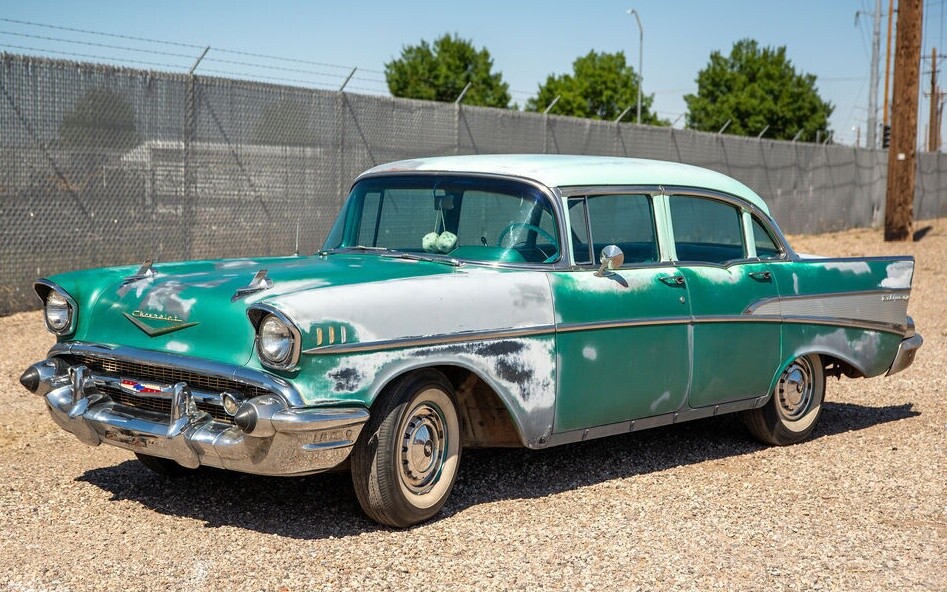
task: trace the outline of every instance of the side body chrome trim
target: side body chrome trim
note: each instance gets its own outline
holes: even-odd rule
[[[748,317],[780,315],[787,322],[802,323],[829,324],[879,330],[903,335],[907,333],[906,316],[910,289],[879,289],[853,292],[815,294],[767,298],[753,303],[744,311]]]
[[[902,325],[877,321],[813,316],[793,316],[774,314],[745,314],[741,315],[716,315],[648,318],[577,323],[565,323],[557,325],[541,325],[516,329],[445,334],[359,343],[329,345],[310,348],[301,353],[308,355],[333,355],[371,352],[389,349],[397,349],[538,336],[559,333],[668,325],[693,325],[719,323],[784,323],[821,325],[860,329],[905,335],[907,328]]]
[[[149,364],[164,367],[175,368],[200,374],[235,381],[266,390],[280,395],[290,407],[304,407],[305,403],[296,389],[283,379],[251,368],[169,353],[157,352],[124,346],[110,347],[82,342],[56,343],[49,352],[49,358],[70,355],[79,355],[124,362]]]
[[[347,353],[371,352],[386,349],[395,349],[483,341],[528,337],[552,334],[556,332],[556,327],[551,324],[517,329],[465,332],[454,334],[445,334],[422,337],[411,337],[363,343],[329,345],[307,349],[301,353],[312,355],[333,355]]]
[[[799,301],[823,300],[837,298],[850,298],[854,296],[872,296],[897,295],[901,294],[909,296],[912,289],[908,288],[906,289],[886,289],[868,290],[853,292],[841,292],[795,295],[787,296],[779,296],[759,300],[749,305],[745,310],[745,314],[752,314],[758,310],[767,306],[777,303],[789,303]]]

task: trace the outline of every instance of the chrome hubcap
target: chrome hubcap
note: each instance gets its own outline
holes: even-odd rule
[[[814,392],[813,373],[811,364],[807,358],[798,358],[782,374],[777,385],[776,393],[778,401],[777,409],[782,417],[790,421],[798,420],[807,413],[812,402]]]
[[[403,482],[413,493],[422,494],[430,490],[440,474],[445,459],[446,443],[444,432],[444,421],[439,410],[429,404],[421,404],[413,410],[410,416],[404,424],[405,428],[402,435],[401,460]]]

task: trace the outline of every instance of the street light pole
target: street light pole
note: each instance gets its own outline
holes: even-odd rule
[[[641,113],[642,97],[643,75],[642,71],[643,57],[643,29],[640,17],[636,9],[630,9],[626,12],[635,17],[639,30],[639,66],[638,73],[639,77],[638,84],[637,115],[637,124],[641,125]]]

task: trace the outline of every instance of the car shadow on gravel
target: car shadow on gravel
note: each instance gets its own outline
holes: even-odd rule
[[[539,451],[520,449],[466,450],[455,488],[440,517],[450,516],[474,505],[505,499],[542,497],[606,481],[755,452],[765,447],[750,437],[736,416],[723,416]],[[383,529],[361,513],[347,471],[295,478],[261,477],[203,468],[193,476],[170,480],[153,474],[136,461],[126,461],[117,465],[89,470],[77,478],[112,493],[111,501],[132,500],[159,513],[201,520],[207,528],[229,526],[300,539],[316,539],[347,536]],[[817,439],[920,415],[911,404],[882,407],[871,407],[848,403],[825,403],[821,423],[812,437]]]

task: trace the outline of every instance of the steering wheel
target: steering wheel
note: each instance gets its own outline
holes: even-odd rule
[[[514,222],[506,226],[500,233],[496,242],[496,247],[501,247],[504,238],[515,228],[523,228],[534,231],[547,239],[554,249],[550,256],[537,244],[535,248],[548,258],[542,262],[547,263],[554,261],[559,256],[559,250],[557,242],[555,238],[552,234],[536,225],[529,223],[522,223]],[[525,244],[525,240],[510,245],[509,249],[520,245]]]

